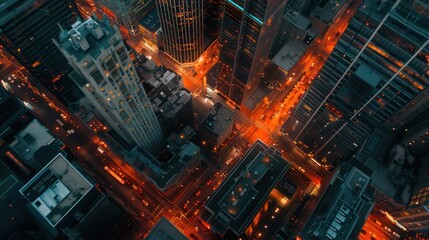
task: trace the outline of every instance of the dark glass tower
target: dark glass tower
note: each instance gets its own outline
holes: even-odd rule
[[[422,99],[422,95],[428,94],[429,78],[429,12],[428,5],[418,1],[386,1],[366,0],[361,5],[333,51],[310,88],[305,94],[293,115],[286,123],[284,129],[297,143],[300,148],[314,156],[316,160],[326,161],[338,159],[356,150],[365,140],[374,129],[381,125],[387,125],[400,114],[404,114]]]
[[[219,77],[215,87],[219,91],[221,95],[228,99],[238,107],[242,104],[258,85],[260,77],[262,72],[283,14],[286,1],[280,0],[226,0],[223,9],[223,17],[219,34],[220,52],[219,63],[220,61]]]
[[[0,42],[7,50],[11,52],[18,61],[42,81],[50,87],[49,83],[57,81],[69,67],[67,61],[58,49],[53,45],[52,39],[57,37],[60,31],[58,24],[66,26],[70,25],[76,20],[77,10],[74,1],[70,0],[64,0],[60,1],[56,0],[11,0],[2,3],[0,6]]]
[[[203,0],[189,0],[185,1],[179,0],[157,0],[157,4],[158,14],[160,19],[164,44],[164,52],[181,65],[185,67],[194,65],[203,52],[204,48],[203,25]]]
[[[138,26],[138,22],[154,5],[154,0],[94,0],[95,5],[98,11],[104,14],[124,28],[129,35],[133,37],[137,36],[140,34]]]

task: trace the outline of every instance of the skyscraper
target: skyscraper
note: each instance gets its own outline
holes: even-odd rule
[[[189,0],[185,1],[171,0],[157,0],[157,4],[158,14],[160,19],[164,44],[164,52],[181,65],[185,67],[194,65],[203,52],[204,48],[203,27],[203,0]]]
[[[338,159],[356,150],[365,140],[374,129],[383,124],[387,124],[398,115],[408,111],[428,88],[429,84],[429,66],[427,62],[429,54],[429,10],[427,4],[417,1],[383,1],[367,0],[362,3],[343,34],[315,80],[298,105],[293,115],[284,126],[285,130],[301,149],[313,155],[319,161]]]
[[[220,56],[219,60],[220,64],[219,77],[215,86],[222,96],[233,102],[238,108],[248,98],[258,85],[263,70],[283,14],[286,1],[280,0],[254,0],[240,1],[226,0],[223,9],[223,17],[219,34],[220,52]]]
[[[120,0],[122,1],[114,0],[94,0],[94,2],[98,11],[101,12],[116,22],[127,31],[130,36],[135,36],[139,35],[138,21],[142,14],[149,10],[154,5],[154,0]]]
[[[339,169],[331,178],[325,193],[318,203],[313,213],[306,223],[300,234],[301,239],[357,239],[366,220],[374,205],[374,190],[371,186],[371,179],[372,171],[353,159],[349,162],[343,163]]]
[[[153,154],[162,149],[164,142],[163,134],[145,91],[139,79],[117,27],[112,27],[105,18],[103,22],[93,18],[90,18],[84,22],[78,21],[72,25],[72,29],[68,31],[63,30],[60,35],[59,41],[53,40],[69,61],[75,71],[70,76],[82,90],[91,102],[114,130],[126,140]]]
[[[76,6],[73,0],[56,1],[42,0],[38,1],[34,0],[11,0],[2,2],[0,9],[0,44],[4,46],[17,60],[43,82],[47,83],[58,80],[59,75],[63,73],[68,67],[67,61],[58,49],[56,49],[51,39],[57,37],[59,32],[58,24],[65,25],[69,25],[76,20],[77,12]]]

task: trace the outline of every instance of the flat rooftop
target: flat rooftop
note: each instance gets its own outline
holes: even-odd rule
[[[54,228],[67,214],[89,191],[93,186],[63,155],[59,154],[49,163],[26,184],[20,189],[20,193],[26,198],[34,209]]]
[[[258,140],[246,153],[229,175],[215,192],[205,206],[206,210],[210,213],[205,220],[218,232],[222,235],[230,228],[235,234],[240,235],[248,226],[260,209],[272,190],[283,176],[290,165],[286,160],[282,158],[281,154],[277,151]]]
[[[299,44],[294,41],[288,41],[274,57],[272,60],[272,62],[287,72],[294,66],[299,59],[304,53],[305,49],[299,46]]]
[[[228,128],[229,125],[232,124],[233,120],[233,115],[232,117],[233,112],[232,110],[220,103],[215,103],[215,104],[211,110],[202,121],[202,126],[208,130],[216,135],[221,135],[223,131]]]
[[[145,240],[188,240],[188,238],[181,232],[168,220],[164,217],[162,217],[152,229],[149,233]]]
[[[380,75],[367,67],[365,65],[361,64],[355,72],[354,74],[360,79],[368,85],[374,88],[378,85],[381,80],[382,79]]]
[[[319,19],[325,23],[330,23],[335,16],[336,16],[339,11],[345,4],[349,4],[349,0],[339,0],[335,1],[327,0],[322,0],[319,4],[311,13],[311,15]]]
[[[21,131],[17,135],[16,133],[16,138],[9,146],[17,153],[19,157],[23,159],[27,162],[34,157],[34,155],[41,147],[50,145],[50,144],[54,143],[60,147],[64,144],[58,141],[49,133],[48,129],[44,126],[37,120],[33,120]]]
[[[139,22],[142,26],[153,33],[157,32],[161,27],[159,19],[158,14],[157,8],[154,8],[154,9],[144,16]]]
[[[306,30],[310,27],[311,23],[309,19],[305,17],[298,12],[292,9],[289,9],[283,17],[283,18],[287,20],[293,24],[300,29],[305,30]]]

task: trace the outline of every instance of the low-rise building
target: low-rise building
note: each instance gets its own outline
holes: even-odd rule
[[[78,238],[93,239],[103,239],[109,232],[105,229],[113,229],[124,216],[129,216],[116,204],[112,202],[96,189],[92,180],[87,177],[75,166],[68,161],[62,154],[58,154],[42,169],[19,190],[22,195],[27,201],[26,206],[50,238],[54,238],[65,235],[74,239]]]
[[[346,10],[349,5],[350,5],[351,1],[343,0],[337,1],[321,1],[317,6],[311,13],[309,17],[310,21],[311,21],[312,27],[317,33],[324,35],[327,28],[339,18]]]
[[[48,129],[37,120],[33,120],[24,128],[19,132],[15,134],[15,140],[10,143],[9,147],[11,150],[8,155],[8,157],[18,159],[31,167],[33,170],[38,171],[42,169],[49,161],[59,153],[62,152],[62,148],[64,148],[64,144],[58,139],[51,135]]]
[[[214,147],[212,148],[217,148],[231,135],[233,126],[233,111],[227,107],[220,103],[215,103],[215,104],[209,113],[205,117],[202,121],[200,125],[200,129],[201,137],[207,146]]]
[[[152,107],[156,115],[162,130],[165,136],[169,136],[173,132],[178,132],[193,122],[194,118],[192,97],[190,93],[185,89],[181,90],[177,90],[171,91],[164,83],[160,82],[158,86],[148,93],[148,97],[150,98],[152,103]]]
[[[144,240],[188,240],[188,238],[173,225],[169,220],[164,217],[162,217],[156,224],[149,233]]]
[[[270,193],[285,173],[290,166],[288,162],[282,158],[281,153],[274,149],[269,147],[259,140],[247,151],[247,152],[211,197],[205,206],[206,211],[202,217],[211,227],[212,230],[222,235],[226,233],[228,229],[232,230],[236,235],[240,235],[246,231],[253,220],[257,218],[258,213],[268,198]]]
[[[193,134],[191,128],[188,127],[178,134],[174,133],[167,138],[167,147],[159,155],[154,156],[149,153],[139,150],[137,147],[130,151],[125,155],[125,159],[143,176],[161,191],[166,192],[179,185],[185,179],[187,175],[192,174],[201,165],[200,154],[200,148],[188,140],[191,136]]]
[[[181,90],[183,87],[183,81],[182,77],[173,71],[164,66],[160,66],[155,70],[153,74],[151,74],[151,77],[147,78],[146,82],[153,86],[155,88],[156,88],[162,84],[166,85],[170,91]]]

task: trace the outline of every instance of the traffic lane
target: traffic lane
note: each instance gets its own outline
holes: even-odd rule
[[[52,119],[56,119],[61,118],[61,114],[53,110],[45,101],[43,97],[34,93],[23,87],[19,88],[17,84],[13,84],[10,86],[14,89],[14,93],[20,99],[29,101],[31,99],[35,109],[38,109],[33,112],[38,119],[47,127],[51,129],[49,130],[54,134],[67,146],[71,147],[72,150],[76,150],[77,146],[73,143],[75,142],[84,143],[87,147],[92,145],[95,149],[96,145],[92,141],[88,140],[87,134],[80,133],[80,131],[76,131],[74,135],[69,135],[64,128],[58,126],[58,123]],[[80,148],[81,151],[73,151],[78,157],[78,161],[82,164],[81,160],[84,158],[89,158],[92,160],[84,162],[86,167],[91,167],[90,172],[96,171],[98,174],[93,176],[104,176],[103,180],[100,178],[101,182],[106,185],[110,185],[112,184],[116,185],[118,184],[114,181],[105,182],[106,176],[110,177],[100,166],[92,164],[88,164],[88,162],[96,162],[96,160],[91,157],[95,155],[95,151],[85,156],[81,154],[84,148]],[[123,189],[120,193],[122,195],[126,195]],[[64,122],[64,126],[69,123],[63,119],[65,123]],[[131,206],[135,209],[139,209],[133,206]],[[15,79],[18,80],[24,80],[22,79]]]

